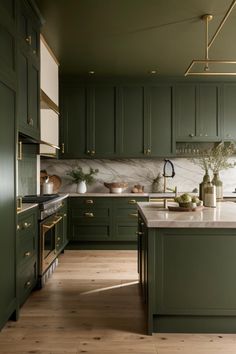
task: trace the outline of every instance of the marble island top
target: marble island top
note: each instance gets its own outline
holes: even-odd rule
[[[150,202],[141,202],[137,204],[140,212],[147,226],[151,228],[220,228],[236,228],[236,203],[232,202],[218,202],[216,208],[205,208],[200,211],[185,212],[173,211],[166,210],[162,208],[160,203]],[[169,203],[169,205],[176,205],[176,203]]]

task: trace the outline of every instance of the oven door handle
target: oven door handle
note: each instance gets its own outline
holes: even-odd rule
[[[47,225],[47,224],[42,225],[44,229],[48,230],[52,228],[59,222],[62,220],[62,216],[60,216],[50,224]]]

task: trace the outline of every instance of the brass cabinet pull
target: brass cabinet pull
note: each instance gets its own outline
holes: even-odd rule
[[[17,224],[17,230],[20,230],[20,226],[21,225]]]
[[[61,145],[61,153],[64,154],[65,152],[65,144],[63,142]]]
[[[16,159],[21,160],[23,159],[22,146],[22,141],[19,141],[18,144],[18,158]]]
[[[32,38],[30,34],[27,38],[26,36],[26,39],[25,39],[28,44],[31,45],[32,43]]]
[[[25,222],[23,225],[24,230],[25,229],[29,229],[27,228],[31,227],[31,223]]]
[[[31,281],[27,281],[25,284],[26,287],[30,287],[31,285]]]
[[[84,201],[86,202],[84,203],[89,204],[94,204],[94,201],[91,199],[89,199]]]
[[[29,116],[27,121],[30,126],[33,126],[33,119],[30,117]]]
[[[138,217],[138,213],[130,213],[129,216],[136,217]]]
[[[134,199],[132,199],[128,201],[128,204],[132,204],[132,205],[137,203],[138,202]]]
[[[62,220],[62,216],[58,216],[53,222],[54,226],[55,225],[61,221]]]
[[[29,257],[31,254],[32,253],[28,251],[26,252],[25,252],[24,256],[27,257]]]
[[[91,212],[86,212],[85,211],[84,216],[89,217],[94,217],[94,214]]]
[[[22,197],[17,197],[17,211],[23,210],[22,209]],[[21,229],[20,228],[20,224],[18,229],[17,227],[17,230]]]
[[[137,235],[144,235],[144,232],[137,231],[136,234]]]

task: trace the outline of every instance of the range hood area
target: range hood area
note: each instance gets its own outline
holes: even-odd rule
[[[57,157],[57,150],[59,150],[59,123],[58,125],[59,117],[59,103],[58,92],[59,88],[58,86],[59,64],[55,56],[46,42],[43,36],[41,34],[40,39],[41,61],[41,72],[40,77],[41,81],[40,100],[40,155],[48,157]]]

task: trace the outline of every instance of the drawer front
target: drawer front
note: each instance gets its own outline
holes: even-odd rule
[[[17,231],[20,236],[28,233],[29,234],[35,231],[37,227],[37,209],[33,209],[35,210],[24,212],[18,215]]]
[[[29,237],[24,237],[24,240],[20,242],[19,246],[18,259],[18,265],[21,266],[25,263],[27,262],[35,256],[36,254],[37,249],[36,238],[34,234],[30,235],[26,235]]]
[[[115,200],[114,202],[115,208],[115,212],[114,214],[116,219],[122,219],[132,223],[132,222],[136,224],[138,215],[137,208],[137,202],[143,201],[147,201],[148,199],[149,198],[141,197],[143,198],[137,197],[139,198],[119,198],[119,200]]]
[[[28,264],[24,267],[21,267],[18,274],[18,285],[19,293],[20,305],[22,305],[25,301],[34,287],[35,287],[37,280],[37,264],[36,260],[34,260]]]
[[[110,208],[108,207],[97,208],[93,207],[87,208],[79,208],[77,207],[72,209],[71,214],[72,218],[87,220],[90,222],[94,221],[98,219],[105,219],[109,218],[110,214]]]
[[[74,223],[72,226],[72,235],[71,239],[75,241],[109,241],[110,237],[111,229],[109,224],[91,225]]]
[[[86,209],[91,207],[98,208],[111,207],[112,203],[112,201],[110,197],[94,197],[96,198],[90,197],[71,197],[70,200],[70,206],[73,208],[75,206],[82,208],[86,208]]]
[[[137,241],[137,221],[134,226],[126,223],[120,222],[122,223],[116,223],[115,228],[115,237],[117,241]]]

